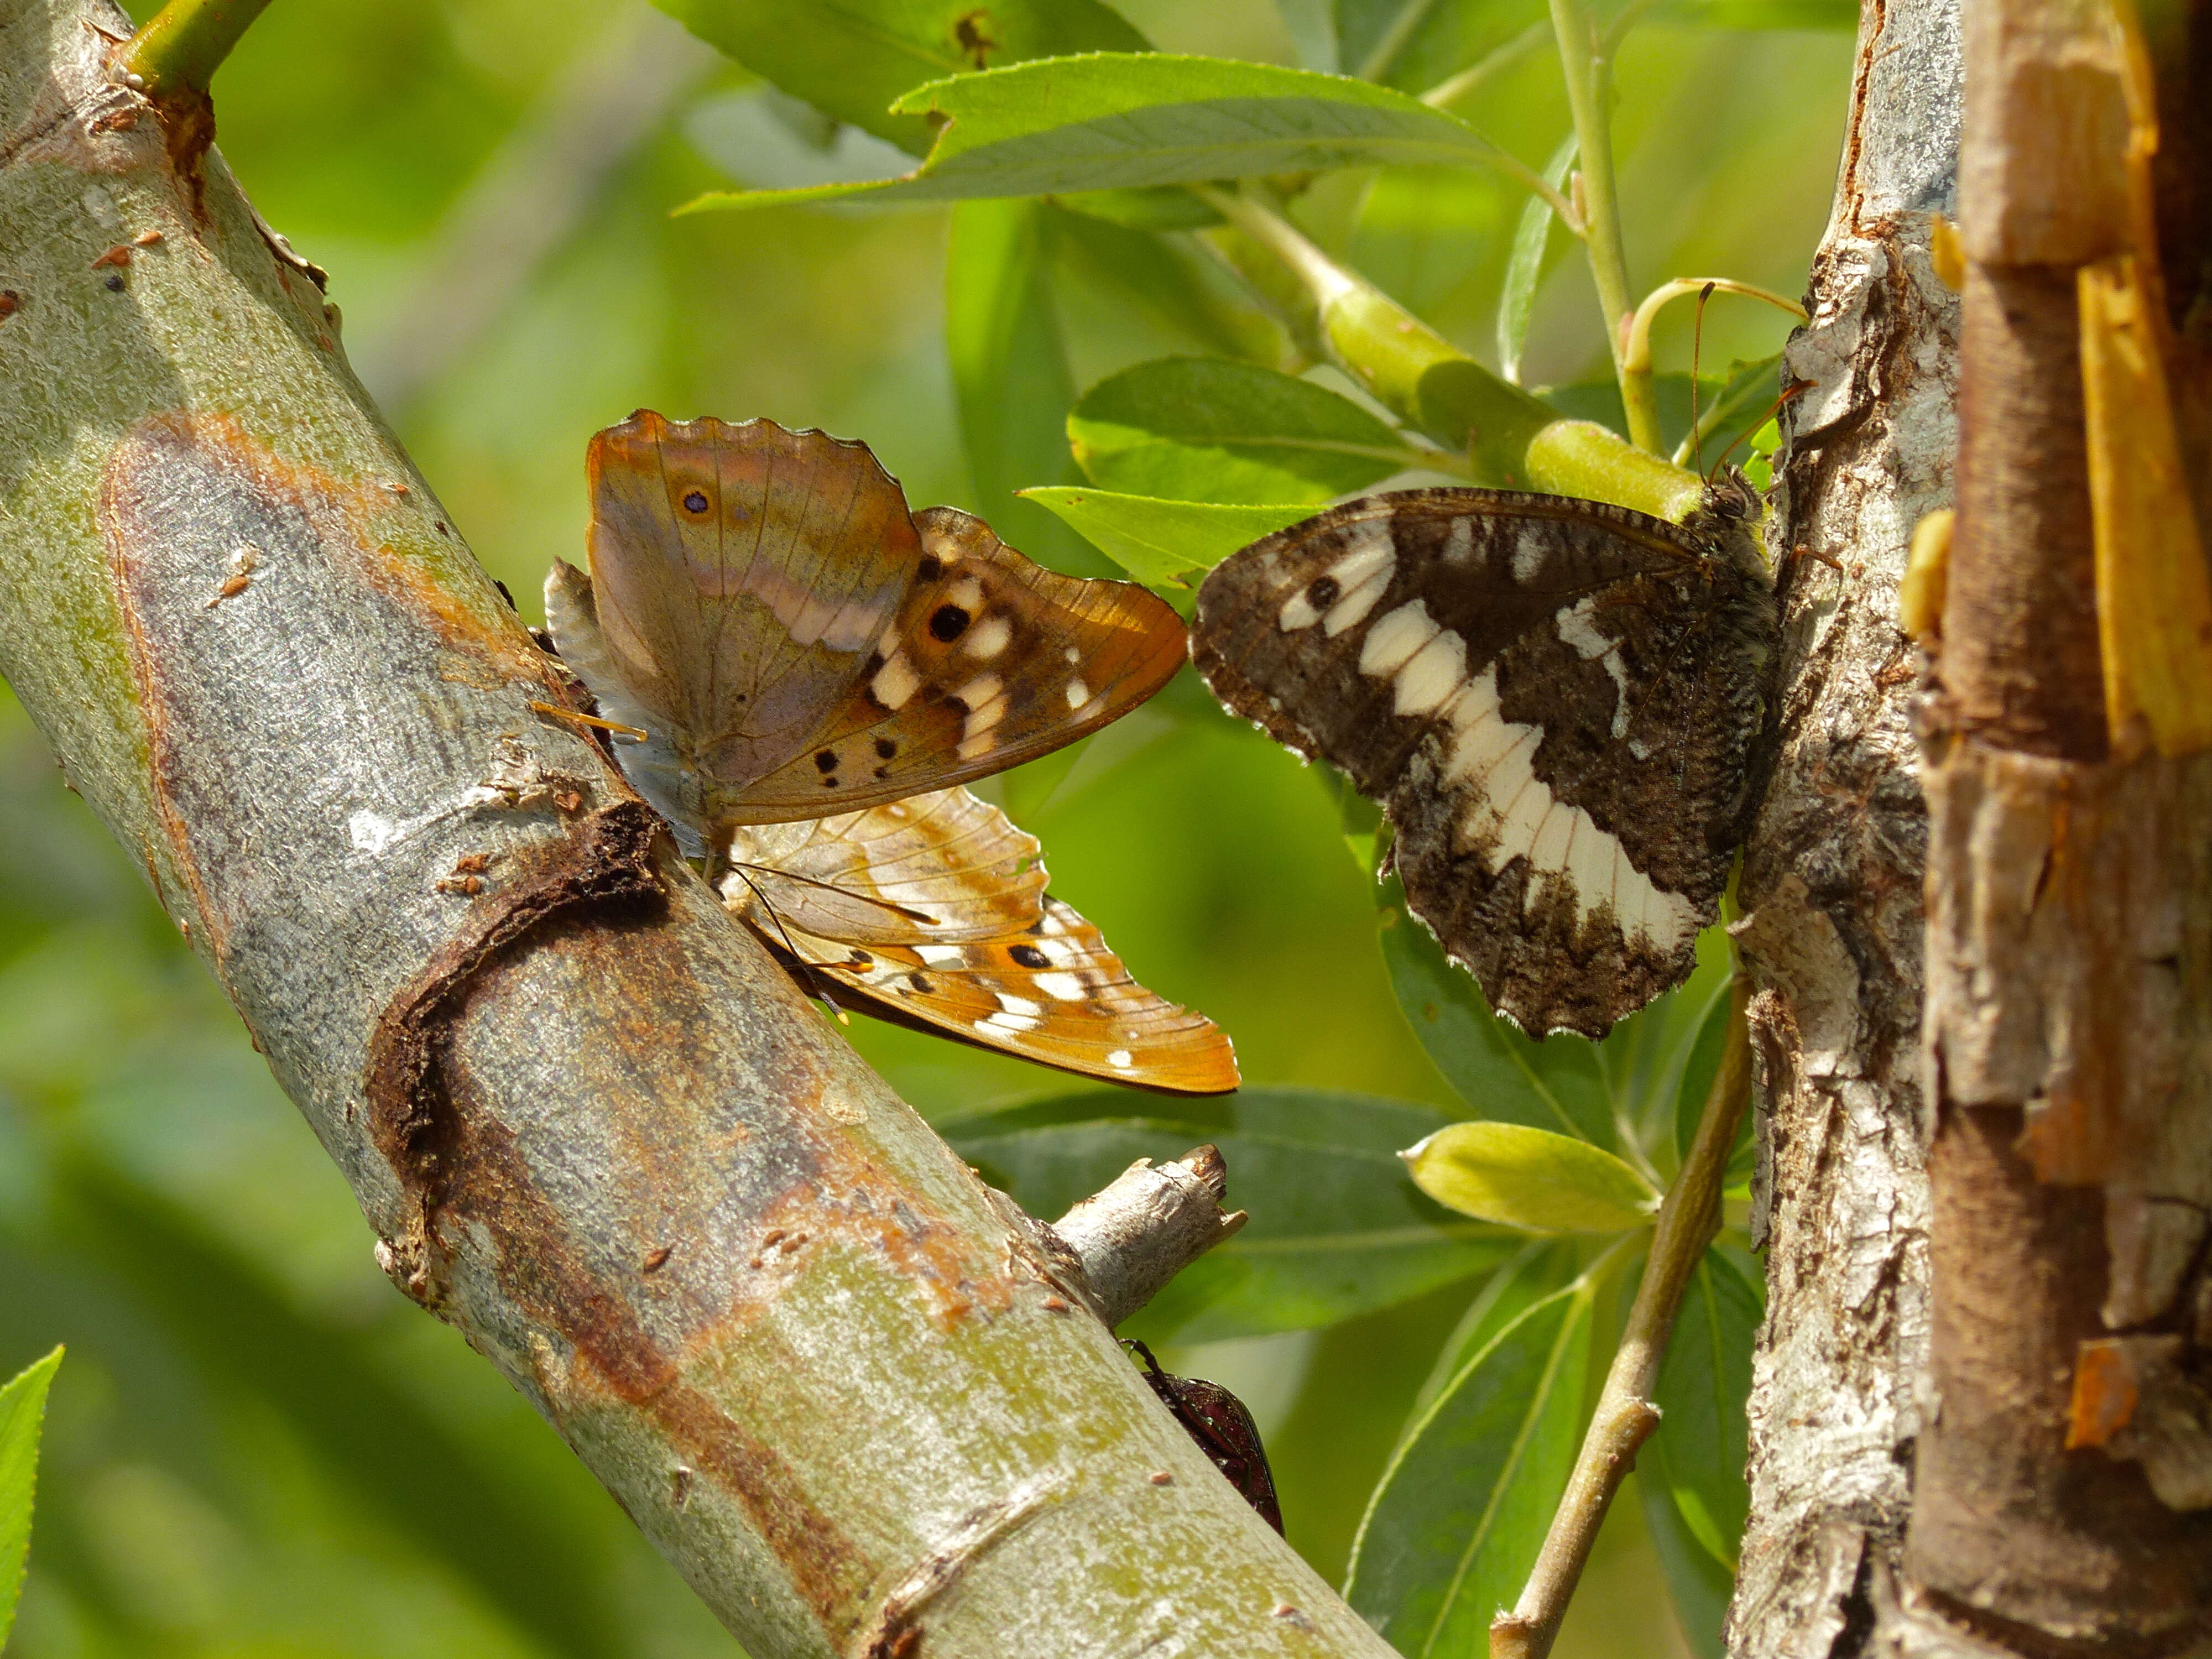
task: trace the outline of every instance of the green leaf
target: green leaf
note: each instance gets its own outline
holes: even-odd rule
[[[940,1127],[954,1150],[1035,1214],[1049,1219],[1114,1179],[1138,1156],[1164,1162],[1209,1141],[1219,1146],[1227,1168],[1230,1204],[1251,1212],[1244,1229],[1181,1273],[1127,1328],[1154,1342],[1192,1343],[1329,1325],[1490,1270],[1518,1243],[1498,1229],[1449,1214],[1416,1190],[1395,1152],[1408,1129],[1425,1135],[1444,1125],[1444,1115],[1412,1103],[1351,1094],[1293,1089],[1250,1089],[1220,1099],[1151,1101],[1107,1090],[959,1118]]]
[[[1281,361],[1288,344],[1281,326],[1255,307],[1215,262],[1199,254],[1190,239],[1156,234],[1162,227],[1134,227],[1089,211],[1099,200],[1162,198],[1196,204],[1196,198],[1179,189],[1155,192],[1111,192],[1102,195],[1052,199],[1068,210],[1057,215],[1054,247],[1062,268],[1170,336],[1207,354],[1272,364]]]
[[[1477,1121],[1451,1125],[1407,1150],[1403,1156],[1419,1188],[1445,1206],[1480,1219],[1535,1232],[1616,1233],[1644,1225],[1656,1209],[1659,1196],[1636,1170],[1620,1159],[1580,1139],[1522,1125]]]
[[[1042,562],[1084,574],[1103,574],[1091,549],[1057,520],[1036,507],[1011,499],[1023,485],[1043,480],[1073,482],[1078,476],[1061,434],[1076,394],[1052,291],[1048,240],[1055,211],[1044,204],[1019,202],[963,203],[955,210],[949,239],[946,285],[946,343],[970,468],[984,515],[1003,539]]]
[[[1522,210],[1503,282],[1498,312],[1497,335],[1500,374],[1510,381],[1519,383],[1521,359],[1539,286],[1547,268],[1555,216],[1548,201],[1532,194]],[[1562,186],[1577,151],[1577,139],[1571,132],[1557,148],[1544,169],[1544,178],[1556,188]]]
[[[1204,228],[1221,223],[1219,214],[1194,193],[1178,185],[1144,188],[1079,192],[1049,198],[1057,205],[1081,216],[1127,228],[1155,231]]]
[[[1578,1273],[1581,1247],[1572,1241],[1540,1237],[1527,1241],[1517,1253],[1486,1281],[1437,1356],[1430,1375],[1418,1394],[1404,1433],[1410,1437],[1429,1406],[1497,1334],[1538,1301],[1566,1286]]]
[[[1027,60],[1097,50],[1141,53],[1147,45],[1141,34],[1099,0],[994,0],[987,10],[962,0],[665,0],[654,3],[697,35],[774,84],[842,122],[850,123],[920,155],[932,143],[931,125],[920,113],[892,114],[892,106],[908,89],[945,76]]]
[[[1220,58],[1107,52],[1018,65],[920,85],[895,106],[898,114],[942,119],[937,141],[921,167],[902,179],[773,191],[714,193],[696,198],[679,212],[716,207],[747,208],[863,194],[881,201],[1047,195],[1185,184],[1355,166],[1497,163],[1504,155],[1469,125],[1402,93],[1346,77]]]
[[[1162,498],[1244,504],[1322,501],[1363,488],[1421,460],[1396,430],[1350,399],[1313,383],[1254,364],[1215,358],[1169,357],[1136,365],[1091,387],[1068,417],[1066,434],[1076,459],[1091,482],[1103,489]]]
[[[1753,1346],[1763,1304],[1755,1273],[1722,1246],[1708,1249],[1693,1274],[1674,1326],[1653,1394],[1663,1419],[1643,1455],[1646,1480],[1668,1492],[1687,1531],[1716,1561],[1733,1572],[1748,1510],[1747,1404],[1750,1388]]]
[[[1407,1656],[1486,1653],[1489,1622],[1498,1609],[1512,1604],[1534,1563],[1577,1453],[1589,1356],[1594,1284],[1588,1276],[1528,1307],[1467,1362],[1418,1417],[1375,1490],[1356,1542],[1345,1589],[1346,1600],[1386,1639]]]
[[[12,1626],[22,1584],[30,1536],[39,1446],[47,1391],[64,1352],[58,1346],[0,1389],[0,1647],[3,1647]]]
[[[1316,768],[1315,775],[1336,804],[1340,829],[1347,848],[1363,875],[1372,878],[1378,866],[1381,850],[1386,838],[1381,811],[1378,805],[1360,793],[1347,777],[1332,767]]]
[[[1224,557],[1266,535],[1313,515],[1310,504],[1245,506],[1166,500],[1090,489],[1047,486],[1019,492],[1050,510],[1138,580],[1157,586],[1188,590],[1188,573],[1208,569]]]
[[[1669,1493],[1656,1482],[1638,1474],[1631,1477],[1686,1643],[1695,1659],[1725,1659],[1724,1620],[1735,1583],[1735,1572],[1717,1562],[1688,1531]]]

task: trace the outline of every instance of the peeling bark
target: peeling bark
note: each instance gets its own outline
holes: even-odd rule
[[[1960,120],[1958,16],[1954,0],[1871,0],[1863,11],[1850,117],[1831,222],[1813,267],[1808,325],[1791,339],[1784,378],[1809,384],[1784,410],[1788,450],[1769,541],[1778,556],[1785,644],[1777,767],[1744,863],[1741,944],[1757,991],[1751,1008],[1762,1113],[1753,1231],[1767,1248],[1769,1290],[1750,1403],[1752,1508],[1729,1626],[1729,1651],[1747,1656],[1851,1656],[1868,1650],[1877,1581],[1893,1570],[1906,1516],[1909,1457],[1921,1414],[1912,1389],[1926,1346],[1927,1200],[1920,1123],[1921,882],[1927,835],[1907,718],[1918,654],[1895,623],[1897,590],[1914,524],[1950,500],[1958,305],[1929,261],[1931,220],[1951,210]]]
[[[1923,718],[1931,830],[1926,1040],[1933,1090],[1930,1414],[1919,1442],[1898,1626],[1922,1647],[2148,1656],[2199,1650],[2212,1626],[2212,1511],[2198,1505],[2212,1406],[2197,1343],[2212,1154],[2212,755],[2154,750],[2140,702],[2107,700],[2157,620],[2186,615],[2181,584],[2149,576],[2202,556],[2192,533],[2093,529],[2090,445],[2118,441],[2084,416],[2081,274],[2156,245],[2130,189],[2130,56],[2106,8],[2079,0],[1976,0],[1967,45],[1962,237],[1968,264],[1959,514],[1947,604]],[[2180,493],[2185,479],[2148,469],[2129,488]],[[2139,349],[2162,363],[2166,331],[2150,325]],[[2136,393],[2164,416],[2163,386],[2144,379]],[[2154,318],[2164,293],[2154,275],[2136,291]]]
[[[99,0],[0,1],[0,666],[87,799],[146,872],[356,1192],[395,1279],[455,1326],[533,1402],[756,1657],[1164,1654],[1385,1656],[1387,1649],[1251,1510],[1157,1401],[1101,1322],[1054,1293],[1048,1264],[967,1169],[842,1044],[643,817],[616,769],[584,737],[530,706],[565,701],[564,683],[493,589],[347,369],[319,283],[262,228],[216,152],[173,151],[161,112],[110,77],[123,15]]]

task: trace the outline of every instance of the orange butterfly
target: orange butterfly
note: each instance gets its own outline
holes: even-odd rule
[[[786,958],[849,988],[883,1014],[1066,1069],[1174,1091],[1220,1092],[1237,1086],[1233,1052],[1218,1028],[1136,986],[1089,922],[1046,894],[1037,842],[957,785],[1037,757],[1119,718],[1163,687],[1184,659],[1184,629],[1170,608],[1139,586],[1060,576],[1006,547],[979,519],[945,507],[910,514],[901,490],[864,446],[760,421],[670,422],[642,410],[592,441],[591,577],[556,561],[545,583],[548,625],[562,657],[590,686],[604,715],[647,735],[617,747],[627,775],[673,825],[687,854],[704,855],[728,906]]]

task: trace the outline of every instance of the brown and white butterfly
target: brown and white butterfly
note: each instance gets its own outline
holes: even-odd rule
[[[1116,719],[1161,689],[1183,659],[1184,630],[1171,609],[1139,586],[1060,576],[1008,548],[981,520],[948,507],[909,514],[902,491],[864,446],[762,421],[672,422],[643,410],[592,441],[591,576],[557,561],[545,583],[548,625],[557,648],[611,719],[647,735],[615,746],[627,775],[671,823],[687,854],[707,858],[727,904],[805,973],[835,979],[883,1012],[1068,1069],[1176,1091],[1220,1092],[1237,1085],[1231,1049],[1218,1029],[1135,986],[1091,925],[1047,897],[1036,842],[958,785],[1048,753]]]
[[[1431,489],[1378,495],[1334,507],[1258,542],[1221,563],[1201,585],[1192,635],[1194,661],[1223,703],[1299,752],[1328,760],[1385,807],[1408,908],[1480,981],[1492,1006],[1536,1036],[1563,1029],[1593,1037],[1689,975],[1698,930],[1711,922],[1755,794],[1752,751],[1767,705],[1776,623],[1768,572],[1753,539],[1748,490],[1731,484],[1708,493],[1709,508],[1686,526],[1594,501],[1474,489]]]

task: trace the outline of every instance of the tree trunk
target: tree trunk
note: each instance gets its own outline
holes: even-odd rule
[[[477,567],[347,369],[318,278],[259,224],[190,111],[158,107],[110,74],[126,20],[103,0],[0,0],[0,665],[80,790],[152,881],[356,1192],[396,1283],[464,1334],[532,1401],[756,1656],[1164,1653],[1383,1656],[1388,1650],[1242,1501],[1153,1396],[1100,1322],[1054,1291],[1066,1271],[846,1048],[684,865],[606,758],[570,726],[532,709],[569,692]]]
[[[1761,1072],[1761,1160],[1753,1224],[1768,1250],[1768,1304],[1751,1395],[1752,1508],[1729,1621],[1730,1651],[1756,1659],[1863,1653],[1873,1628],[1875,1582],[1894,1571],[1906,1515],[1910,1455],[1921,1413],[1913,1392],[1927,1346],[1927,1192],[1921,1126],[1922,876],[1927,835],[1907,715],[1918,672],[1917,651],[1896,624],[1897,591],[1916,522],[1950,501],[1958,302],[1930,262],[1931,220],[1951,212],[1960,118],[1956,0],[1876,0],[1863,9],[1850,116],[1832,221],[1813,267],[1808,324],[1784,354],[1785,380],[1808,384],[1784,406],[1788,449],[1770,544],[1778,554],[1786,637],[1778,764],[1744,866],[1742,949],[1754,980],[1753,1051]]]

